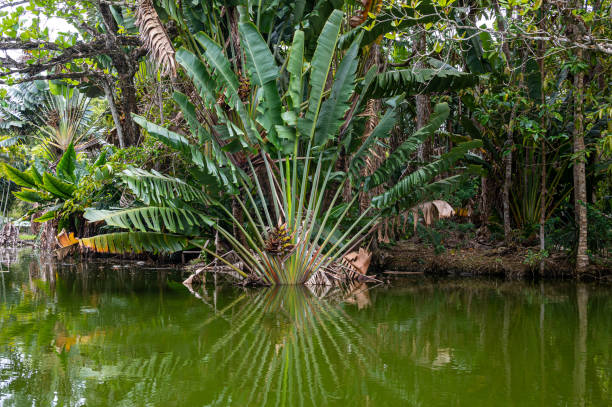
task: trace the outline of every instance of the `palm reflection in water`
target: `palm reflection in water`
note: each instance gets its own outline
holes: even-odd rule
[[[210,347],[205,357],[206,362],[216,367],[214,376],[221,375],[225,377],[225,384],[212,404],[219,405],[325,405],[334,400],[348,402],[352,400],[363,405],[369,397],[369,386],[384,387],[384,365],[373,351],[367,346],[359,328],[343,310],[343,300],[356,304],[360,308],[369,306],[368,286],[358,285],[339,290],[330,291],[296,286],[283,286],[248,293],[246,298],[223,309],[216,318],[226,318],[232,327],[215,343]],[[317,297],[316,293],[326,295],[323,299]]]

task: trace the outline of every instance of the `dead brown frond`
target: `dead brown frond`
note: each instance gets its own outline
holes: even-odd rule
[[[141,39],[153,58],[159,65],[163,75],[176,76],[177,66],[175,58],[175,51],[172,45],[170,38],[160,20],[151,0],[140,0],[138,6],[136,16],[136,22],[139,28]]]

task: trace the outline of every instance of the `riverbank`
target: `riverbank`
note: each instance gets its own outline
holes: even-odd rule
[[[410,241],[401,241],[381,249],[381,257],[377,268],[382,274],[399,275],[409,273],[474,275],[492,275],[516,278],[540,276],[539,261],[533,259],[533,254],[538,252],[538,248],[516,247],[489,247],[485,246],[464,248],[450,248],[436,254],[433,248],[421,243],[417,243]],[[560,278],[573,277],[573,265],[564,253],[552,253],[549,257],[544,259],[544,271],[541,276],[548,278]],[[591,264],[585,277],[592,278],[612,278],[612,267],[608,264]]]
[[[398,242],[381,248],[368,273],[369,275],[386,276],[398,276],[415,274],[438,275],[481,276],[492,276],[516,279],[521,278],[541,277],[556,279],[575,278],[572,261],[563,253],[553,253],[544,260],[544,271],[541,276],[539,262],[533,255],[539,252],[537,247],[493,247],[475,244],[470,247],[455,247],[436,252],[432,247],[424,243],[412,240]],[[206,264],[194,262],[198,255],[195,251],[170,256],[132,255],[92,254],[96,258],[105,258],[111,261],[125,262],[158,267],[161,265],[179,268],[191,273],[202,268]],[[607,264],[603,261],[590,265],[588,271],[582,276],[587,279],[603,279],[612,281],[612,260],[607,259]],[[10,251],[16,253],[28,246],[36,250],[36,245],[30,240],[21,242],[13,247],[4,247]],[[65,254],[61,248],[53,254],[60,261],[66,258],[80,255],[72,251]]]

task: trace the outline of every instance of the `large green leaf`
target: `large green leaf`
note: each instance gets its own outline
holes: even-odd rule
[[[184,236],[173,235],[165,233],[149,232],[138,232],[123,232],[98,235],[93,237],[80,239],[80,244],[96,252],[117,254],[126,253],[141,253],[144,251],[152,252],[173,253],[185,249],[189,244],[189,240]]]
[[[36,186],[35,181],[32,176],[13,167],[8,164],[3,163],[3,171],[7,178],[19,186],[31,188]]]
[[[185,70],[187,74],[192,81],[199,93],[201,98],[207,105],[209,107],[213,105],[217,102],[215,95],[215,82],[211,77],[204,63],[196,56],[191,52],[184,48],[180,48],[176,53],[176,60]]]
[[[433,113],[428,124],[420,129],[398,147],[381,165],[371,176],[367,177],[363,186],[367,190],[371,189],[389,180],[392,174],[401,167],[405,167],[411,154],[416,151],[421,143],[435,132],[444,122],[447,118],[450,112],[449,107],[446,103],[436,104]]]
[[[319,116],[327,79],[330,71],[343,17],[343,13],[339,10],[334,10],[327,21],[317,41],[317,46],[311,63],[310,84],[310,94],[308,108],[305,117],[298,121],[299,128],[301,133],[307,135],[311,140],[314,136],[315,126]]]
[[[187,138],[158,125],[148,121],[144,117],[134,114],[132,116],[135,122],[149,132],[149,134],[168,146],[182,153],[185,158],[195,164],[201,167],[205,166],[203,153],[196,147],[192,145]]]
[[[252,84],[263,87],[265,100],[263,124],[267,131],[269,140],[278,148],[279,144],[276,134],[275,126],[282,123],[280,112],[281,112],[281,105],[280,98],[276,84],[276,80],[278,76],[278,70],[272,54],[266,43],[252,22],[243,21],[239,25],[239,30],[243,47],[246,57],[247,69],[250,74]],[[241,14],[244,18],[245,11],[241,6]]]
[[[302,103],[303,79],[303,66],[304,44],[304,31],[296,30],[291,48],[286,70],[290,73],[290,78],[288,90],[289,102],[290,100],[289,107],[298,114],[300,109],[300,104]]]
[[[212,68],[216,70],[216,73],[230,92],[230,97],[237,95],[239,86],[239,81],[237,76],[233,70],[230,62],[225,55],[221,46],[203,32],[200,32],[195,35],[196,40],[204,47],[206,55],[206,61]]]
[[[49,201],[49,198],[42,195],[37,191],[27,188],[23,188],[19,191],[13,192],[14,196],[23,201],[33,203],[45,203]]]
[[[278,76],[278,70],[272,54],[266,43],[253,23],[244,21],[238,24],[243,50],[246,56],[246,61],[247,69],[250,74],[252,85],[262,86],[272,81],[275,81]],[[245,12],[241,6],[241,14]]]
[[[390,97],[401,94],[408,96],[417,94],[459,90],[473,86],[478,83],[478,76],[466,73],[453,69],[404,69],[398,70],[388,71],[378,74],[365,89],[365,98],[381,98]]]
[[[31,165],[26,172],[27,174],[31,176],[35,183],[38,188],[42,187],[43,183],[42,177],[35,165]]]
[[[206,61],[215,71],[216,76],[225,89],[225,94],[229,99],[230,105],[238,112],[246,133],[251,142],[261,142],[260,136],[256,129],[252,119],[249,115],[247,110],[239,95],[239,83],[238,78],[232,68],[231,64],[223,52],[223,48],[202,31],[195,35],[196,40],[204,47],[205,51]]]
[[[55,219],[57,215],[58,210],[49,210],[40,216],[33,220],[35,221],[33,222],[42,223]]]
[[[64,181],[56,177],[49,173],[45,172],[42,177],[43,179],[43,188],[56,197],[64,199],[68,199],[72,198],[72,195],[76,188],[75,185]]]
[[[214,141],[211,137],[210,133],[202,126],[197,117],[195,105],[189,101],[186,95],[180,92],[174,92],[173,97],[175,101],[180,107],[184,117],[187,121],[191,132],[193,135],[197,135],[198,141],[202,144],[209,141]]]
[[[349,108],[349,100],[355,89],[355,78],[358,62],[358,57],[359,43],[361,38],[359,35],[343,58],[338,68],[335,73],[330,96],[323,102],[316,126],[315,139],[315,145],[324,145],[330,138],[335,136],[343,122],[344,115]]]
[[[167,202],[177,198],[187,202],[192,201],[207,203],[211,201],[205,193],[198,189],[177,178],[170,177],[153,170],[151,172],[135,168],[130,168],[122,171],[122,177],[136,196],[146,204],[158,204]]]
[[[76,165],[76,153],[74,147],[71,142],[70,144],[60,159],[56,168],[56,173],[58,177],[64,180],[69,181],[73,183],[76,181],[75,173]]]
[[[211,226],[214,222],[208,217],[198,212],[192,210],[176,208],[152,206],[132,208],[113,211],[111,210],[103,210],[87,209],[84,216],[89,222],[104,221],[108,225],[132,230],[161,232],[166,231],[179,234],[188,234],[196,232],[206,226]]]
[[[303,20],[296,22],[304,27],[306,52],[307,56],[312,56],[315,49],[316,40],[320,35],[324,28],[327,21],[332,13],[337,10],[342,10],[345,2],[342,0],[319,0],[311,3],[315,5],[314,6],[311,12],[304,16]]]

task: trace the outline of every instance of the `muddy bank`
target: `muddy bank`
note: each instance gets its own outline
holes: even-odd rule
[[[411,273],[439,274],[480,275],[495,275],[515,278],[522,277],[540,276],[539,263],[533,265],[527,264],[526,260],[529,256],[529,250],[536,253],[538,248],[510,247],[488,247],[452,248],[436,254],[434,249],[423,244],[406,241],[401,241],[394,245],[382,249],[379,263],[377,268],[378,273],[389,275],[399,275]],[[543,277],[557,278],[574,277],[572,264],[564,253],[553,253],[544,262],[544,268]],[[608,264],[592,264],[585,276],[592,278],[612,278],[612,267]]]

